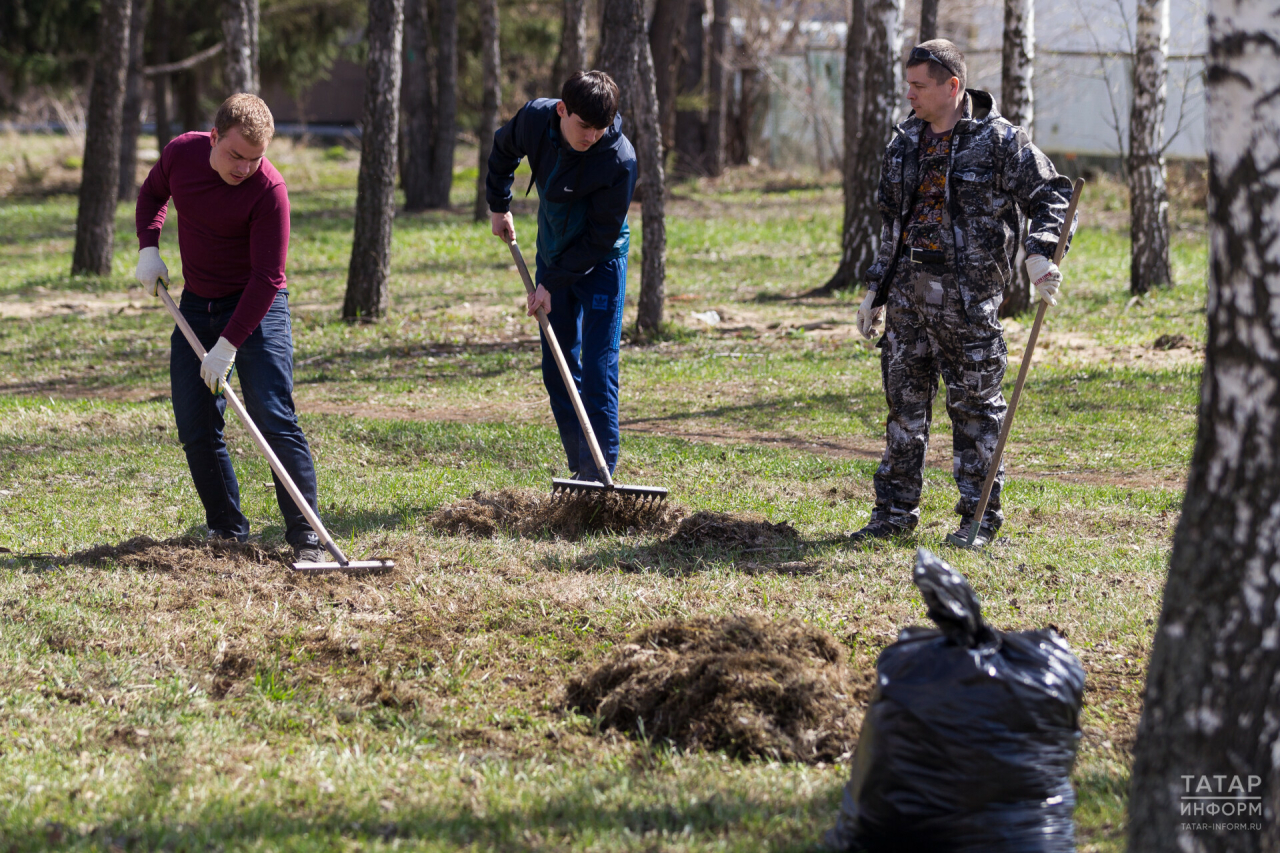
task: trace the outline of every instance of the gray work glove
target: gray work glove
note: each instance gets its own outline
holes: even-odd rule
[[[139,284],[150,296],[158,296],[158,282],[163,281],[164,287],[168,288],[170,284],[170,279],[167,267],[160,257],[158,247],[148,247],[140,250],[135,276]]]
[[[877,327],[883,314],[884,306],[872,306],[877,292],[869,290],[857,312],[856,322],[859,331],[865,338],[869,340],[879,336],[880,332]]]
[[[1034,254],[1027,256],[1025,264],[1030,280],[1036,288],[1040,299],[1052,306],[1056,306],[1057,302],[1056,296],[1063,280],[1059,268],[1050,259],[1042,255]]]
[[[225,337],[220,337],[214,347],[208,351],[201,365],[201,377],[206,384],[214,394],[219,393],[224,385],[233,364],[237,348],[229,343]]]

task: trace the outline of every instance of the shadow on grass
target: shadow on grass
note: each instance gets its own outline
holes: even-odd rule
[[[421,840],[436,848],[542,851],[558,846],[554,840],[614,838],[623,847],[627,839],[654,838],[656,850],[664,839],[718,847],[727,833],[751,833],[759,845],[755,849],[783,852],[818,850],[818,834],[834,819],[841,786],[827,785],[803,803],[779,803],[770,798],[714,796],[689,803],[646,804],[641,791],[622,804],[601,804],[601,780],[582,780],[561,793],[546,795],[528,791],[518,802],[482,808],[453,804],[387,811],[376,802],[345,808],[306,807],[312,792],[299,790],[296,809],[226,800],[214,801],[199,812],[187,812],[182,820],[157,818],[175,812],[171,798],[180,778],[177,770],[155,770],[138,781],[140,790],[120,815],[87,831],[53,821],[6,833],[9,853],[81,849],[203,851],[214,849],[333,849]],[[792,828],[767,832],[775,817],[794,817],[798,805],[815,837],[799,838]]]
[[[848,541],[843,535],[816,539],[780,538],[771,543],[744,548],[715,544],[690,545],[682,543],[673,536],[648,545],[611,544],[586,554],[573,563],[572,570],[579,571],[620,570],[628,572],[655,572],[667,575],[687,575],[730,563],[736,572],[748,574],[776,574],[796,577],[815,574],[823,570],[823,557],[833,549],[845,545]]]

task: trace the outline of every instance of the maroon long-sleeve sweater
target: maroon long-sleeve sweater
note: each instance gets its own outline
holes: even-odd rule
[[[170,141],[140,189],[136,208],[136,226],[140,248],[157,247],[171,196],[179,212],[178,235],[185,289],[209,300],[243,293],[223,336],[237,348],[258,327],[278,292],[286,286],[285,272],[290,228],[290,210],[286,185],[281,175],[265,157],[256,173],[237,186],[227,184],[209,163],[211,144],[208,132],[188,132]]]

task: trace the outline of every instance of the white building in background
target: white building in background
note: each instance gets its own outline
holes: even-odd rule
[[[1064,0],[1037,4],[1033,134],[1036,144],[1056,157],[1118,158],[1127,147],[1134,0]],[[845,23],[810,22],[803,26],[805,49],[772,57],[769,70],[769,100],[763,116],[758,156],[776,167],[807,165],[839,166],[843,131],[841,101],[844,64]],[[1205,158],[1203,69],[1207,40],[1206,10],[1199,0],[1171,0],[1171,28],[1165,139],[1169,158]],[[954,40],[966,56],[971,86],[993,92],[999,105],[1003,4],[997,0],[968,0],[951,4],[941,0],[939,34]],[[918,5],[909,2],[904,52],[914,44]],[[907,109],[904,88],[903,116]]]

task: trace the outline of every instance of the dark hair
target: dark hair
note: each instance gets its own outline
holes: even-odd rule
[[[604,71],[592,70],[575,72],[562,86],[561,97],[569,114],[577,115],[585,124],[597,129],[603,129],[611,126],[618,110],[619,90],[613,79]]]
[[[967,68],[964,56],[955,44],[945,39],[933,39],[917,45],[909,55],[906,67],[910,68],[923,64],[930,65],[930,77],[937,82],[945,82],[952,77],[957,77],[962,93],[967,85]]]

